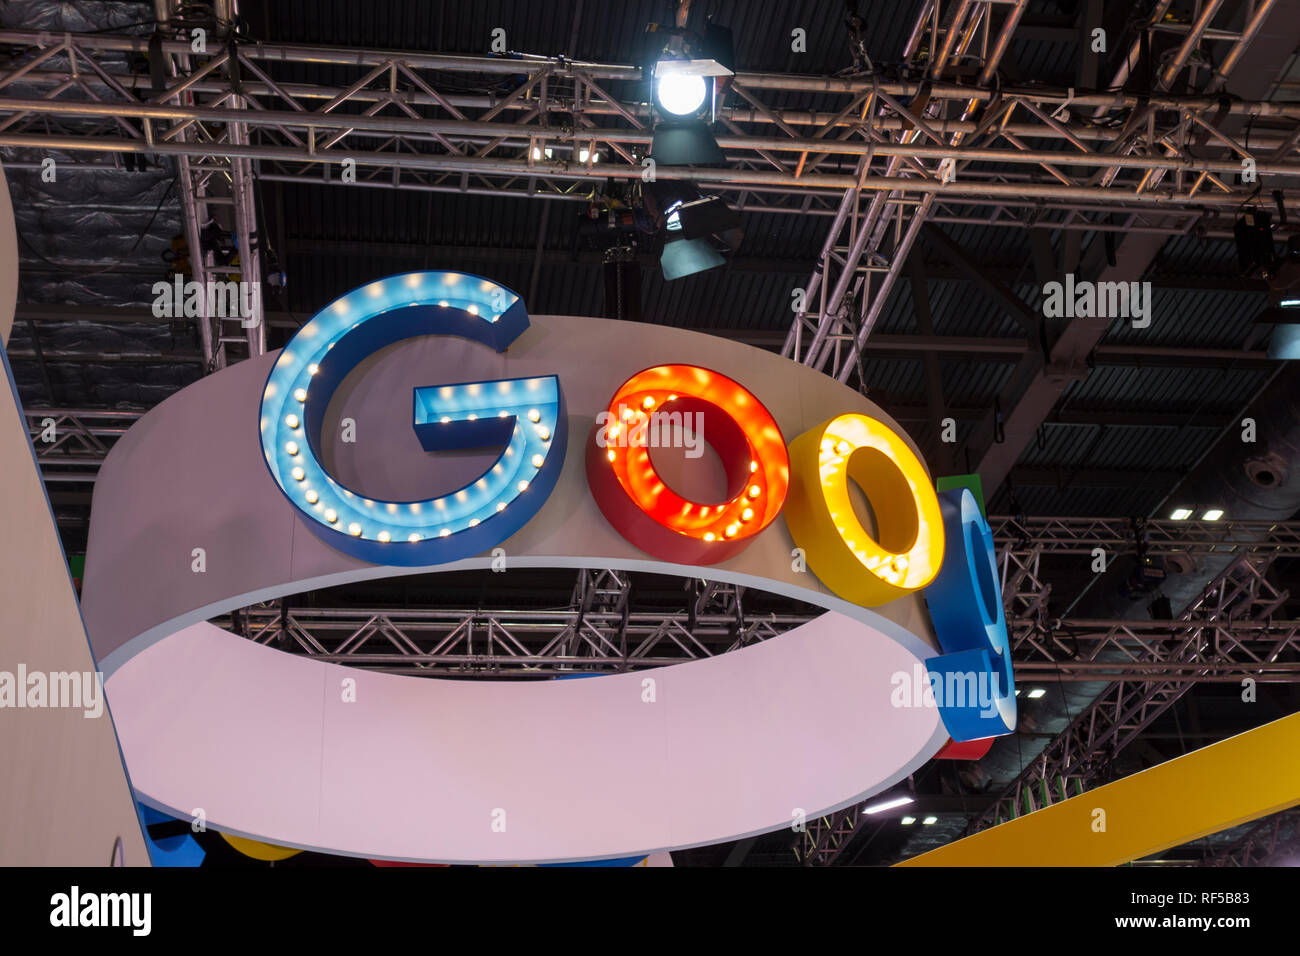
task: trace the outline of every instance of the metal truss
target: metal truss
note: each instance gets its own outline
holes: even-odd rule
[[[219,619],[217,623],[256,642],[304,654],[329,662],[410,675],[536,679],[578,672],[611,673],[670,665],[715,656],[779,635],[815,617],[815,613],[745,615],[742,587],[713,581],[690,581],[684,609],[675,612],[629,610],[630,576],[624,571],[580,570],[569,606],[546,610],[292,608],[284,601],[248,607]]]
[[[1300,841],[1300,806],[1269,816],[1258,822],[1238,841],[1231,846],[1211,856],[1198,865],[1212,867],[1243,867],[1269,865],[1273,854],[1284,844]]]
[[[1290,597],[1264,577],[1273,556],[1242,553],[1217,576],[1174,622],[1113,622],[1105,633],[1093,635],[1086,650],[1064,631],[1022,633],[1012,647],[1022,671],[1020,660],[1037,660],[1051,666],[1067,654],[1075,665],[1094,663],[1099,677],[1111,670],[1132,668],[1143,676],[1117,680],[1079,714],[999,795],[992,806],[967,826],[968,834],[1051,804],[1109,780],[1115,756],[1192,687],[1191,676],[1217,670],[1229,677],[1265,679],[1268,674],[1296,679],[1296,651],[1300,649],[1300,622],[1273,622],[1272,616]],[[1101,657],[1123,656],[1123,666]]]
[[[989,88],[1025,6],[1024,0],[1013,0],[991,44],[993,10],[1009,5],[962,0],[941,17],[939,0],[929,0],[922,8],[903,53],[903,60],[923,66],[936,83],[953,67],[952,57],[974,57],[981,65],[975,88],[989,97],[947,98],[925,96],[922,89],[906,106],[877,87],[861,112],[864,119],[872,109],[902,117],[908,123],[889,142],[906,151],[912,143],[936,144],[935,152],[874,152],[891,157],[883,180],[899,183],[909,177],[940,186],[909,207],[888,203],[914,195],[919,189],[900,185],[895,193],[874,192],[867,208],[859,217],[860,200],[873,163],[870,153],[858,162],[859,183],[846,190],[808,288],[808,297],[793,323],[781,353],[847,382],[856,368],[861,382],[861,352],[925,221],[932,214],[935,196],[944,197],[955,181],[981,178],[972,166],[988,144],[1004,141],[1036,165],[1033,188],[1049,189],[1057,202],[1086,181],[1088,189],[1115,190],[1107,219],[1124,231],[1187,231],[1189,222],[1166,219],[1140,221],[1133,198],[1155,192],[1213,203],[1235,194],[1244,202],[1253,190],[1228,185],[1231,175],[1242,171],[1243,161],[1257,162],[1241,144],[1217,128],[1227,114],[1207,108],[1177,108],[1174,120],[1159,122],[1157,108],[1147,104],[1124,105],[1124,122],[1114,128],[1106,146],[1098,150],[1065,126],[1072,120],[1073,93],[1064,103],[1033,102],[1016,91]],[[1167,90],[1205,37],[1221,4],[1205,3],[1174,56],[1160,72],[1159,90]],[[1260,3],[1208,82],[1207,91],[1220,90],[1261,28],[1274,3]],[[1042,151],[1006,128],[1013,116],[1032,121],[1062,137],[1075,152]],[[1208,139],[1223,156],[1221,168],[1183,166],[1191,157],[1189,146]],[[1072,220],[1074,211],[1064,220],[1009,214],[1016,225],[1061,228]],[[975,130],[948,135],[940,131],[941,121],[951,118],[956,107],[962,122],[975,121]],[[1136,43],[1109,88],[1122,87],[1141,48]],[[1126,162],[1156,159],[1163,168],[1126,171]],[[1168,3],[1161,2],[1152,13],[1149,28],[1162,27]],[[1279,159],[1298,139],[1293,130],[1271,155]],[[984,42],[977,56],[969,50],[982,25]],[[888,266],[877,281],[865,266],[882,263]],[[1108,108],[1098,105],[1093,119],[1101,120]],[[998,202],[998,215],[1016,203]],[[1083,156],[1088,171],[1073,166]],[[963,145],[966,136],[979,146]],[[922,38],[929,41],[921,58]]]
[[[206,55],[195,55],[189,40],[166,39],[159,46],[174,73],[164,91],[127,69],[122,53],[148,54],[149,37],[1,31],[0,42],[24,51],[26,60],[0,77],[0,147],[181,156],[232,181],[251,167],[259,178],[340,182],[344,159],[356,163],[356,185],[586,200],[606,179],[640,180],[654,120],[646,103],[612,94],[610,84],[639,82],[639,68],[546,57],[486,58],[259,43],[214,37]],[[835,78],[739,73],[731,87],[747,107],[722,111],[718,141],[729,157],[726,169],[672,168],[669,175],[742,196],[745,208],[840,216],[847,190],[881,194],[884,206],[911,209],[928,202],[934,213],[965,221],[1091,229],[1116,209],[1140,218],[1143,210],[1183,210],[1175,225],[1149,220],[1149,228],[1176,231],[1211,210],[1230,215],[1249,191],[1225,182],[1249,157],[1261,176],[1295,177],[1300,105],[1237,101],[1224,105],[1217,96],[1072,94],[1071,90],[990,86],[1022,5],[962,1],[945,28],[929,5],[908,47],[924,80],[886,80],[873,74]],[[1188,149],[1189,135],[1220,110],[1278,126],[1251,136],[1249,147],[1219,138],[1228,158],[1195,157]],[[337,85],[281,82],[274,78],[280,63],[332,65],[355,76]],[[824,93],[842,101],[835,111],[783,111],[768,107],[762,98],[784,91]],[[953,60],[988,42],[991,48],[975,85],[942,80]],[[1121,143],[1115,127],[1080,115],[1094,110],[1143,114]],[[468,96],[443,91],[448,76],[473,77],[486,91]],[[998,35],[988,38],[990,9],[1009,10]],[[922,40],[942,53],[930,66],[922,52]],[[1029,140],[1059,143],[1058,149],[1030,149]],[[534,149],[552,148],[553,158],[533,160]],[[853,174],[837,171],[847,158],[860,166]],[[1136,222],[1110,222],[1112,228],[1135,229]]]
[[[1020,682],[1033,675],[1054,681],[1113,681],[964,831],[969,834],[1077,794],[1106,781],[1113,757],[1197,682],[1300,682],[1300,621],[1275,621],[1271,617],[1290,597],[1263,576],[1276,553],[1248,551],[1255,541],[1248,541],[1231,564],[1176,621],[1132,620],[1044,620],[1050,587],[1038,574],[1043,545],[1020,538],[1001,547],[1003,593],[1015,670]],[[794,846],[795,855],[807,865],[830,865],[849,843],[859,823],[861,808],[854,806],[811,822]],[[1080,520],[1073,531],[1083,531],[1090,523]]]
[[[1154,556],[1184,555],[1195,557],[1213,554],[1246,553],[1284,557],[1300,557],[1300,522],[1175,520],[1167,519],[1142,520],[1147,553]],[[1138,532],[1130,518],[1073,518],[988,516],[995,541],[1000,545],[1009,545],[1016,553],[1026,555],[1033,553],[1086,555],[1098,548],[1105,550],[1107,559],[1120,552],[1133,550]]]
[[[212,281],[241,281],[257,292],[248,298],[249,315],[208,315],[208,300],[205,293],[199,327],[206,372],[224,368],[233,358],[259,356],[267,350],[261,294],[261,267],[251,160],[234,151],[250,142],[247,124],[238,118],[250,105],[236,78],[238,69],[229,32],[238,8],[235,0],[215,0],[217,35],[209,39],[221,51],[198,68],[198,74],[224,77],[229,89],[209,96],[194,91],[185,81],[195,75],[193,47],[184,53],[164,48],[160,53],[173,84],[149,98],[150,103],[226,109],[225,121],[178,123],[166,132],[176,141],[204,147],[203,155],[175,154],[180,185],[183,217],[188,251],[189,277],[206,290]],[[223,263],[204,232],[210,223],[233,235],[235,256]],[[164,24],[180,15],[184,0],[164,0],[156,5]],[[153,141],[154,125],[146,118],[139,127],[146,141]],[[76,55],[70,41],[66,41],[68,60],[75,65]]]
[[[100,466],[113,445],[143,413],[136,411],[119,412],[106,409],[31,408],[24,410],[24,418],[45,482],[93,482]]]

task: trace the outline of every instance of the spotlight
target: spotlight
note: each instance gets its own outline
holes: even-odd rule
[[[922,825],[933,825],[937,823],[937,817],[932,815],[930,816],[926,816],[922,821]]]
[[[1040,699],[1046,695],[1046,690],[1042,688],[1034,688],[1029,691],[1027,695],[1029,699]]]
[[[732,237],[741,226],[740,216],[719,197],[707,197],[692,202],[684,203],[673,211],[680,225],[682,236],[688,240],[714,235]],[[738,242],[727,244],[734,248]]]
[[[700,110],[710,93],[709,85],[703,76],[669,69],[676,61],[665,61],[657,72],[655,83],[656,101],[661,109],[675,116],[692,116]]]
[[[913,825],[916,821],[916,817],[908,815],[903,817],[900,822],[904,825]]]
[[[642,74],[651,78],[654,105],[659,118],[655,126],[649,155],[658,163],[666,165],[719,165],[725,158],[709,128],[715,120],[718,101],[731,76],[734,57],[731,31],[710,23],[701,36],[679,26],[675,29],[663,29],[652,23],[647,29],[655,38]]]
[[[1175,508],[1170,515],[1170,520],[1186,520],[1192,516],[1193,512],[1191,509],[1185,508]]]
[[[661,257],[661,267],[665,279],[669,281],[712,269],[725,264],[725,259],[706,239],[678,239],[666,242]]]
[[[1216,521],[1221,519],[1224,513],[1223,509],[1209,509],[1204,512],[1202,516],[1202,520],[1209,521]]]
[[[1271,277],[1279,261],[1275,250],[1270,213],[1255,209],[1248,217],[1244,216],[1238,219],[1234,226],[1234,237],[1238,258],[1239,270],[1243,276],[1261,275],[1266,279]]]
[[[703,197],[692,183],[668,180],[660,180],[646,185],[646,210],[657,227],[663,230],[665,241],[660,260],[664,278],[670,281],[724,265],[726,261],[714,243],[721,243],[726,249],[735,250],[743,238],[739,215],[718,197]]]

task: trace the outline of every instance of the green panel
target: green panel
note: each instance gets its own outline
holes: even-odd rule
[[[966,487],[971,490],[983,515],[987,516],[981,480],[979,474],[964,474],[939,477],[936,481],[936,491],[943,491],[955,488]]]

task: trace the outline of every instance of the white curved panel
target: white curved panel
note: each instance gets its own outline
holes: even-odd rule
[[[947,740],[935,710],[890,708],[890,677],[934,654],[927,615],[917,595],[871,611],[843,602],[791,563],[792,538],[779,518],[740,555],[711,568],[664,564],[639,552],[604,521],[586,486],[583,446],[596,414],[626,377],[652,364],[689,361],[733,377],[758,395],[789,440],[836,413],[862,411],[898,426],[855,391],[779,356],[685,330],[596,319],[539,316],[505,354],[454,340],[417,338],[379,352],[344,384],[325,419],[327,433],[345,416],[357,421],[357,444],[330,448],[338,472],[364,482],[369,460],[388,484],[407,488],[442,481],[439,462],[421,451],[410,427],[410,388],[446,382],[559,374],[570,412],[570,444],[558,486],[534,520],[502,544],[511,567],[603,567],[649,570],[729,580],[819,604],[835,612],[779,638],[716,659],[593,680],[531,683],[423,680],[336,667],[252,644],[198,622],[245,603],[346,581],[490,565],[486,555],[431,569],[374,566],[335,552],[307,530],[264,468],[258,437],[258,401],[274,354],[236,365],[186,388],[150,412],[118,442],[99,473],[93,509],[82,605],[133,778],[146,800],[185,815],[201,806],[211,825],[267,841],[366,856],[433,861],[559,861],[634,854],[717,841],[789,825],[796,808],[812,815],[845,805],[908,774]],[[345,676],[357,680],[358,702],[342,704],[338,686]],[[656,680],[656,703],[641,703],[641,680]],[[489,828],[495,808],[506,811],[505,833]],[[203,550],[204,571],[191,567],[195,548]]]

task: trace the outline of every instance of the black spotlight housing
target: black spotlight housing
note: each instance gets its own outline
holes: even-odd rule
[[[669,281],[722,266],[727,262],[718,247],[730,250],[737,249],[744,236],[740,216],[718,197],[701,195],[694,183],[668,180],[660,180],[646,185],[645,196],[647,214],[665,237],[660,263],[664,278]]]
[[[730,30],[710,23],[701,36],[682,29],[663,29],[652,23],[647,29],[654,37],[642,73],[650,79],[656,122],[649,155],[660,165],[719,166],[725,158],[711,131],[720,97],[730,82],[734,60],[734,47]]]

